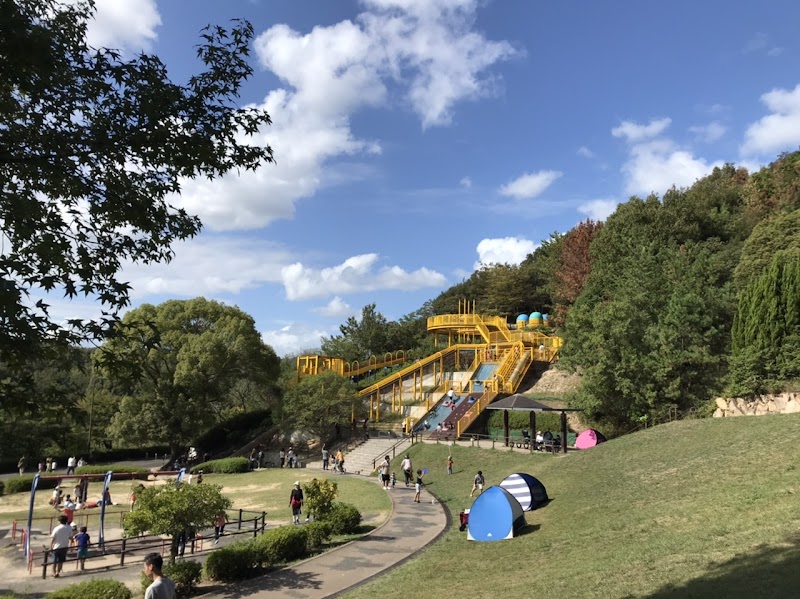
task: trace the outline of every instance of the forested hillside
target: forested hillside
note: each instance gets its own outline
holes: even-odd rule
[[[552,314],[557,333],[566,338],[561,367],[582,373],[582,387],[570,400],[585,411],[588,418],[611,431],[622,432],[674,405],[680,410],[704,407],[711,398],[723,393],[742,395],[791,388],[800,374],[800,152],[780,156],[774,163],[753,174],[732,165],[719,168],[687,189],[671,189],[663,197],[629,198],[603,224],[585,220],[566,233],[555,232],[519,265],[486,265],[400,321],[392,323],[383,335],[371,334],[385,318],[368,305],[361,320],[353,319],[341,327],[341,334],[324,341],[323,351],[355,359],[421,342],[427,315],[457,312],[459,299],[475,300],[480,313],[507,316],[512,324],[517,315],[536,310]]]

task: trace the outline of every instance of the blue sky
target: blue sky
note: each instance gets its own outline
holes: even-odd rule
[[[691,183],[725,161],[755,168],[800,145],[799,2],[786,0],[760,3],[700,2],[541,2],[525,0],[229,0],[98,0],[98,15],[88,34],[93,44],[156,52],[167,64],[172,77],[180,81],[198,69],[193,53],[201,26],[246,17],[257,31],[251,60],[255,70],[241,101],[266,107],[274,121],[257,139],[273,146],[277,162],[254,173],[213,182],[188,181],[174,202],[200,215],[205,227],[200,237],[176,247],[176,259],[169,266],[127,266],[125,273],[134,287],[134,305],[201,295],[234,304],[252,314],[265,340],[281,354],[318,346],[320,336],[337,332],[339,323],[371,301],[389,318],[399,318],[470,274],[479,262],[519,262],[553,231],[566,231],[584,218],[604,219],[621,200]],[[96,315],[96,305],[75,303],[53,306],[64,317]]]

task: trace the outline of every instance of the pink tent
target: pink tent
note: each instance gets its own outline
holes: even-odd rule
[[[605,442],[606,438],[599,432],[593,429],[587,429],[578,435],[575,442],[575,447],[579,449],[587,449],[595,446],[600,443]]]

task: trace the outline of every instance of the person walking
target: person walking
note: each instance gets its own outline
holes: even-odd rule
[[[146,555],[144,559],[144,565],[143,569],[144,573],[152,582],[147,588],[145,592],[144,599],[177,599],[175,586],[172,580],[162,574],[163,562],[163,558],[157,553],[153,552]]]
[[[66,473],[67,475],[76,473],[75,472],[76,463],[76,459],[74,456],[70,456],[67,461],[67,468]]]
[[[322,451],[322,464],[323,470],[328,470],[329,454],[329,452],[327,448],[323,444]]]
[[[406,454],[404,459],[401,464],[401,468],[403,471],[405,479],[405,486],[409,487],[412,480],[413,473],[413,469],[412,462],[408,454]]]
[[[447,461],[447,471],[448,475],[452,475],[453,471],[453,460],[452,456],[448,456]]]
[[[19,460],[17,466],[17,467],[19,471],[19,475],[22,476],[23,475],[27,465],[27,460],[25,456],[23,455]]]
[[[474,492],[477,490],[480,496],[482,493],[485,481],[482,471],[479,470],[474,478],[472,492],[471,490],[470,497],[473,497]]]
[[[87,532],[87,526],[80,527],[80,533],[75,536],[75,540],[77,548],[77,557],[79,561],[80,570],[85,570],[85,561],[88,555],[88,549],[90,542],[90,536]]]
[[[51,541],[50,548],[53,554],[53,577],[56,578],[60,577],[70,544],[73,535],[71,526],[69,526],[67,516],[62,515],[58,517],[59,525],[54,528],[51,533]]]
[[[384,461],[380,467],[382,483],[383,483],[383,489],[388,491],[390,488],[390,481],[391,477],[390,466],[390,459],[388,455],[386,455]]]
[[[344,455],[341,449],[339,449],[336,455],[336,467],[341,474],[345,473],[344,464],[345,460],[344,459]]]
[[[224,535],[224,528],[228,522],[227,513],[223,511],[215,516],[214,523],[214,545],[218,544],[220,536]]]
[[[286,454],[284,450],[284,448],[281,448],[279,452],[279,456],[280,468],[284,468],[285,463],[286,459]]]
[[[293,524],[298,525],[300,524],[301,511],[304,499],[303,493],[299,481],[295,481],[293,490],[291,491],[290,498],[290,506],[292,510]]]

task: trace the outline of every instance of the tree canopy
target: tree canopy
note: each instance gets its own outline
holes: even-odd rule
[[[196,54],[204,69],[184,83],[173,82],[159,57],[144,52],[128,58],[114,50],[88,47],[86,40],[87,23],[95,10],[92,2],[63,2],[56,0],[5,0],[0,3],[0,213],[3,247],[0,257],[0,362],[4,371],[0,379],[0,394],[5,401],[21,401],[32,388],[34,360],[57,345],[76,344],[104,337],[114,327],[119,309],[128,306],[130,286],[119,274],[126,262],[147,264],[171,259],[173,242],[198,234],[200,220],[173,205],[184,181],[197,177],[214,179],[232,170],[255,169],[272,159],[272,149],[250,143],[246,138],[271,120],[263,109],[236,106],[240,88],[253,71],[247,61],[253,30],[248,22],[234,21],[231,28],[206,27]],[[103,307],[103,317],[93,321],[73,319],[61,323],[50,315],[47,292],[95,298]]]
[[[237,406],[239,398],[235,392],[242,381],[249,381],[260,388],[265,399],[279,375],[279,361],[273,349],[263,343],[252,318],[237,308],[200,298],[190,300],[171,300],[156,306],[145,304],[125,314],[119,328],[125,331],[110,339],[95,353],[95,362],[114,390],[124,395],[112,423],[113,435],[120,441],[136,444],[161,443],[177,448],[184,446]]]
[[[355,385],[348,379],[333,372],[328,371],[318,375],[304,378],[298,383],[286,390],[284,397],[284,413],[290,425],[299,430],[303,430],[323,439],[329,436],[335,423],[345,424],[350,423],[354,409],[359,416],[363,409],[357,402],[357,391]]]

